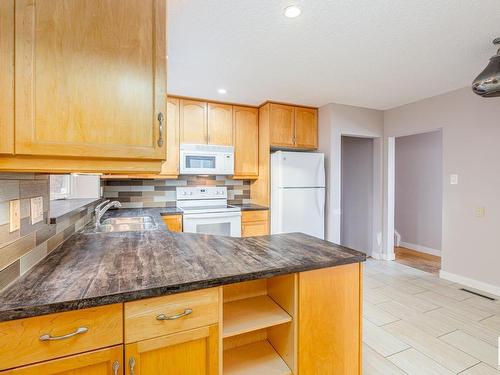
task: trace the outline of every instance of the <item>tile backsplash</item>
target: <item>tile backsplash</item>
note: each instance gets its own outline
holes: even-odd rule
[[[171,207],[176,205],[176,186],[226,186],[228,191],[228,202],[231,204],[237,204],[250,203],[250,180],[233,180],[224,176],[181,176],[175,180],[145,179],[122,179],[102,180],[104,194],[104,198],[114,200],[119,200],[124,208],[161,207]]]
[[[55,224],[49,224],[49,177],[45,174],[21,173],[0,173],[0,290],[26,272],[61,244],[75,232],[84,226],[92,218],[93,212],[92,207],[68,217]],[[20,200],[21,225],[19,230],[9,233],[9,200]],[[30,198],[43,196],[43,220],[33,225],[31,224],[30,211]]]

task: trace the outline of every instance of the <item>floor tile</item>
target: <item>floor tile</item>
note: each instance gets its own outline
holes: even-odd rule
[[[481,361],[491,366],[496,366],[498,363],[498,350],[496,347],[489,344],[462,331],[459,330],[443,336],[439,339],[467,353]]]
[[[381,326],[401,319],[397,317],[373,304],[369,302],[365,301],[363,304],[363,316],[368,320],[377,326]]]
[[[409,349],[389,357],[388,359],[398,367],[408,374],[411,375],[452,375],[454,373],[445,368],[428,357],[414,349]]]
[[[392,287],[390,286],[376,290],[391,297],[391,299],[411,307],[418,311],[423,312],[432,310],[441,306],[429,300],[427,300],[416,297],[429,292],[421,293],[414,295],[407,294]]]
[[[477,364],[479,360],[436,338],[422,331],[408,322],[400,321],[383,326],[383,329],[399,339],[435,361],[450,370],[457,373]]]
[[[382,356],[386,357],[411,347],[398,339],[388,332],[365,319],[363,321],[363,341]]]
[[[363,375],[402,375],[405,373],[387,359],[379,354],[369,346],[365,344],[363,347]]]
[[[500,371],[497,370],[483,363],[479,363],[471,368],[459,374],[462,375],[499,375]]]

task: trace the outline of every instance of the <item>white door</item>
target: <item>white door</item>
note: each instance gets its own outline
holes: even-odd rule
[[[279,210],[276,228],[272,228],[272,233],[281,233],[302,232],[319,238],[324,240],[324,220],[325,198],[325,188],[279,188],[278,200]]]
[[[276,179],[273,179],[278,187],[325,187],[324,154],[320,153],[300,152],[291,152],[277,151],[273,156],[272,172],[277,173]]]

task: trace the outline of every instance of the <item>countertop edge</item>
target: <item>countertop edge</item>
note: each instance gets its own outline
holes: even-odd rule
[[[277,276],[326,268],[358,263],[366,262],[366,256],[354,256],[352,257],[339,260],[322,262],[306,265],[300,265],[283,268],[245,274],[233,275],[215,279],[198,281],[185,284],[172,285],[103,296],[99,297],[85,298],[77,300],[60,302],[46,305],[21,307],[13,310],[0,312],[0,323],[3,322],[22,319],[51,314],[96,307],[107,305],[163,296],[204,289],[215,287],[246,281],[269,278]]]

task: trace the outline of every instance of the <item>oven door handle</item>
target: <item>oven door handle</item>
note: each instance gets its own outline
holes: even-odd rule
[[[234,218],[241,217],[241,213],[242,212],[238,211],[236,212],[232,212],[224,213],[226,212],[211,213],[189,214],[184,214],[184,220],[197,219],[211,219],[230,218]]]

